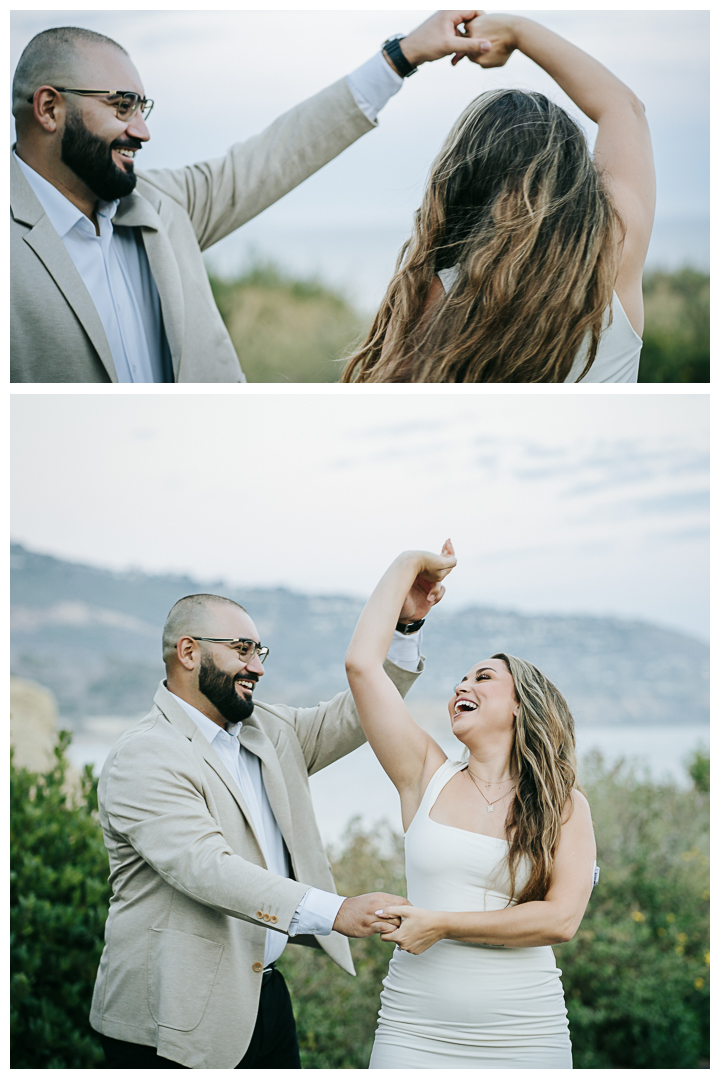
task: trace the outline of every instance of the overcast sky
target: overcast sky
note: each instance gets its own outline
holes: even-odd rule
[[[459,606],[475,602],[533,612],[590,612],[642,618],[707,636],[707,399],[705,395],[594,394],[364,394],[348,394],[139,395],[15,396],[13,400],[13,537],[40,551],[103,566],[189,573],[202,579],[366,596],[392,557],[407,547],[438,549],[448,535],[454,540],[460,563],[448,583],[447,603]]]
[[[286,109],[341,77],[370,57],[389,34],[412,29],[431,12],[414,10],[362,11],[87,11],[57,10],[11,12],[11,71],[32,34],[53,25],[81,25],[111,35],[129,50],[156,105],[150,121],[152,139],[138,158],[138,167],[179,166],[224,153],[228,146],[260,130]],[[211,257],[226,274],[232,272],[252,247],[297,270],[317,270],[327,279],[359,286],[366,301],[381,294],[419,201],[428,169],[447,132],[467,103],[488,87],[514,85],[546,92],[580,118],[592,142],[596,130],[537,66],[517,53],[503,70],[486,72],[464,60],[453,70],[448,59],[423,67],[382,112],[380,126],[261,217],[214,248]],[[704,11],[535,11],[526,12],[602,60],[643,99],[652,130],[658,171],[658,222],[654,260],[706,260],[709,205],[709,13]]]

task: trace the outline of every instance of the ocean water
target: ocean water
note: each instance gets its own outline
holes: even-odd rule
[[[386,820],[396,832],[402,832],[397,793],[368,746],[364,746],[310,778],[310,786],[321,833],[326,844],[337,844],[351,820],[358,816],[366,829],[373,829]],[[709,747],[709,728],[704,726],[619,726],[579,727],[577,737],[581,781],[583,756],[597,749],[608,763],[623,758],[640,770],[646,769],[655,780],[670,778],[682,785],[690,784],[684,762],[697,747]],[[122,732],[135,723],[138,718],[113,717],[92,719],[73,739],[69,753],[72,763],[79,768],[90,762],[98,773],[110,749]],[[451,737],[442,741],[443,748],[451,759],[459,758],[464,747]]]
[[[359,310],[369,313],[377,308],[393,273],[397,256],[410,231],[407,223],[368,224],[351,228],[314,226],[281,227],[267,223],[261,215],[209,250],[204,257],[210,270],[230,280],[255,260],[269,260],[293,275],[316,278],[343,293]],[[709,268],[709,221],[701,217],[659,218],[656,222],[646,265],[648,269],[661,268],[672,270],[687,265],[704,270]]]

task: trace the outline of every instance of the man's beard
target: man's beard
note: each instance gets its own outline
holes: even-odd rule
[[[230,675],[220,670],[210,658],[202,657],[199,673],[199,690],[218,710],[227,722],[236,723],[246,720],[254,710],[254,703],[251,698],[242,698],[235,689],[236,676]],[[242,678],[249,678],[246,674]]]
[[[131,165],[129,172],[116,165],[112,159],[112,146],[118,147],[124,145],[136,148],[131,142],[123,143],[117,139],[112,145],[89,131],[80,115],[74,112],[68,112],[61,145],[61,156],[63,161],[87,186],[101,201],[111,202],[129,195],[135,187],[137,180]]]

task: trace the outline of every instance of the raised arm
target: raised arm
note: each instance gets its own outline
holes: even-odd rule
[[[322,702],[313,707],[296,708],[285,705],[262,705],[263,709],[294,728],[303,754],[308,773],[312,775],[354,750],[365,742],[365,736],[360,726],[354,701],[350,690],[346,690],[326,702]],[[414,673],[399,666],[389,658],[384,663],[385,671],[401,697],[405,697],[422,671],[422,665]]]
[[[523,948],[557,944],[570,940],[579,927],[592,891],[594,862],[596,855],[595,841],[589,805],[581,792],[573,791],[565,811],[565,818],[554,861],[550,887],[544,899],[521,904],[494,911],[470,912],[437,912],[416,908],[386,907],[380,910],[385,917],[403,917],[400,929],[383,934],[383,940],[393,941],[406,951],[419,954],[440,940],[445,939],[498,947]]]
[[[642,332],[642,273],[651,235],[655,204],[655,174],[650,134],[643,104],[632,90],[595,59],[558,35],[530,19],[512,16],[483,14],[467,25],[468,34],[491,41],[492,48],[472,61],[486,68],[503,66],[515,49],[520,50],[551,76],[569,97],[598,128],[594,155],[626,230],[621,248],[616,290],[635,329]]]
[[[418,807],[427,780],[445,760],[445,755],[438,745],[411,717],[400,695],[383,669],[383,662],[400,615],[408,621],[420,618],[441,599],[445,589],[440,583],[456,562],[451,543],[447,540],[441,555],[424,552],[405,552],[394,561],[377,586],[361,615],[346,656],[346,670],[362,727],[375,754],[400,794],[404,827],[407,828]]]

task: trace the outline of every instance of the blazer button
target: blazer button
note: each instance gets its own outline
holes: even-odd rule
[[[265,913],[262,917],[264,921],[270,922],[271,921],[271,917],[269,914]]]
[[[273,915],[273,916],[270,917],[270,921],[274,923],[277,923],[278,919],[278,917]]]
[[[263,917],[263,913],[262,911],[258,911],[256,912],[256,916],[258,919],[262,919]]]
[[[252,970],[257,973],[263,972],[263,964],[260,962],[255,962],[252,966]]]

